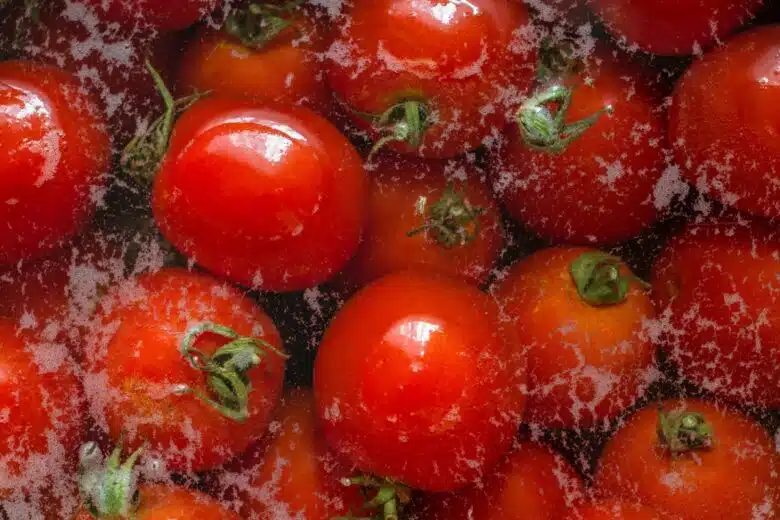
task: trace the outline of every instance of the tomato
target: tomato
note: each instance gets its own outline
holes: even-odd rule
[[[612,499],[593,503],[584,504],[578,507],[573,508],[567,512],[565,518],[568,520],[662,520],[665,518],[657,512],[645,506],[628,501],[624,502],[619,500]]]
[[[431,273],[406,271],[386,276],[358,292],[341,309],[326,330],[315,361],[314,385],[317,413],[322,421],[322,433],[335,451],[355,463],[360,470],[427,491],[445,491],[466,485],[488,472],[509,449],[523,408],[523,366],[503,341],[497,307],[489,297],[468,284]]]
[[[368,2],[357,2],[345,9],[344,16],[350,22],[342,24],[330,51],[327,75],[330,86],[355,124],[367,131],[373,139],[397,151],[439,158],[451,157],[475,148],[507,124],[507,113],[515,107],[531,82],[535,57],[533,37],[528,14],[522,4],[513,0],[472,0],[468,2],[453,0],[376,0]]]
[[[242,452],[264,433],[281,392],[284,370],[284,356],[279,335],[270,318],[251,300],[236,290],[209,276],[172,268],[167,268],[114,287],[101,301],[87,352],[91,365],[88,380],[100,381],[100,385],[88,388],[93,410],[105,423],[111,438],[117,440],[125,431],[130,450],[147,442],[147,452],[163,461],[169,471],[196,471],[214,468]]]
[[[511,453],[507,455],[498,467],[478,485],[474,485],[454,493],[427,496],[424,519],[429,520],[560,520],[568,507],[580,501],[585,493],[581,479],[565,460],[546,447],[527,441],[518,444]]]
[[[643,51],[663,55],[678,55],[699,54],[703,48],[712,47],[749,20],[762,4],[764,0],[709,0],[705,7],[697,0],[646,0],[639,2],[628,0],[589,0],[590,6],[612,32],[625,44]]]
[[[23,260],[39,257],[76,235],[85,225],[95,210],[96,200],[93,192],[102,188],[109,161],[109,142],[100,120],[92,108],[90,98],[80,90],[76,81],[66,74],[49,66],[23,61],[0,62],[0,147],[4,152],[0,190],[0,219],[3,223],[0,233],[0,265],[11,265]]]
[[[494,293],[515,336],[517,347],[528,360],[528,398],[525,421],[552,428],[587,428],[601,425],[617,416],[636,401],[655,377],[654,347],[644,329],[644,323],[655,316],[650,298],[628,269],[619,259],[591,249],[567,247],[541,250],[518,262],[495,287]],[[589,286],[592,295],[579,291],[579,283]],[[576,265],[584,265],[590,269],[573,272]]]
[[[0,445],[0,500],[10,516],[29,497],[38,501],[56,501],[63,510],[76,507],[67,491],[75,485],[76,451],[85,434],[85,416],[83,392],[66,351],[39,346],[25,336],[17,334],[12,322],[2,319],[0,323],[0,405],[3,441]]]
[[[775,407],[780,406],[780,396],[774,389],[780,370],[775,361],[775,352],[780,346],[780,324],[777,320],[779,309],[773,284],[780,269],[780,238],[775,231],[758,222],[729,222],[724,220],[691,225],[670,241],[657,260],[653,270],[654,299],[664,332],[661,337],[665,350],[680,369],[681,375],[703,388],[735,403]]]
[[[193,89],[231,96],[248,98],[259,104],[302,104],[322,111],[330,104],[330,97],[323,75],[320,54],[327,52],[326,29],[310,10],[277,11],[266,4],[264,15],[254,19],[243,9],[219,31],[205,26],[193,40],[189,42],[181,62],[178,77],[180,88],[187,94]],[[277,22],[268,26],[257,26],[263,22]],[[279,23],[283,28],[277,33]]]
[[[700,191],[742,211],[773,218],[780,216],[780,189],[777,184],[780,177],[780,146],[772,134],[780,113],[780,79],[778,75],[780,26],[766,26],[753,29],[730,40],[722,47],[707,54],[691,66],[675,87],[669,120],[669,136],[684,177]]]
[[[543,86],[521,108],[519,122],[507,134],[507,140],[494,164],[495,188],[509,213],[535,233],[553,241],[581,244],[606,244],[628,239],[644,230],[657,219],[665,201],[654,193],[666,167],[664,151],[666,140],[664,115],[658,106],[660,101],[650,92],[640,71],[624,57],[599,45],[583,71]],[[555,123],[554,117],[562,117],[563,129]],[[537,136],[539,124],[546,130]],[[551,103],[560,105],[553,110]]]
[[[198,102],[178,120],[164,161],[155,179],[153,190],[153,210],[162,233],[175,247],[207,269],[241,284],[262,290],[291,291],[303,289],[325,281],[339,271],[357,249],[366,213],[367,183],[361,160],[354,148],[330,123],[305,108],[260,108],[246,101],[209,97]]]
[[[291,518],[304,518],[308,520],[329,520],[333,517],[361,512],[365,498],[358,488],[343,485],[340,480],[351,476],[350,467],[339,459],[327,448],[315,422],[313,398],[310,390],[296,389],[286,394],[269,429],[269,435],[264,441],[253,445],[241,458],[239,462],[229,467],[227,482],[236,481],[240,483],[227,493],[236,494],[241,505],[241,517],[262,520],[277,520],[279,511],[283,510]]]
[[[420,266],[426,266],[479,285],[485,283],[504,244],[504,237],[500,213],[489,189],[483,182],[482,173],[478,167],[465,161],[413,160],[393,154],[383,154],[377,158],[370,173],[368,215],[366,231],[357,253],[345,269],[344,277],[348,284],[358,287],[392,272]]]
[[[124,0],[78,0],[81,4],[90,8],[104,21],[115,24],[126,30],[167,32],[184,29],[194,24],[214,11],[223,2],[219,0],[138,0],[129,3]]]
[[[764,428],[742,414],[702,401],[688,400],[661,402],[666,420],[663,428],[659,422],[659,409],[654,406],[640,410],[614,436],[606,445],[594,479],[595,494],[640,502],[681,520],[744,519],[755,518],[760,510],[766,519],[778,514],[778,457],[773,440]]]

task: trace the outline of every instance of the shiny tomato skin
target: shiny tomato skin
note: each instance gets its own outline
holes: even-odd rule
[[[664,516],[652,509],[637,503],[633,500],[623,501],[612,499],[591,503],[587,503],[570,509],[563,518],[570,520],[665,520],[669,517]]]
[[[84,5],[90,7],[98,16],[103,21],[116,24],[124,30],[162,32],[176,31],[189,27],[208,15],[224,2],[220,0],[137,0],[133,2],[128,2],[124,0],[78,0]]]
[[[86,225],[96,207],[93,191],[102,188],[109,163],[109,141],[102,122],[96,114],[90,97],[80,90],[77,82],[67,74],[49,66],[26,61],[5,61],[0,64],[0,149],[4,149],[6,158],[0,168],[2,175],[0,182],[0,219],[3,223],[0,233],[0,265],[6,266],[41,256],[55,249],[74,236]]]
[[[415,150],[403,143],[391,143],[387,147],[397,151],[432,158],[452,157],[475,148],[496,131],[505,127],[533,78],[536,54],[534,36],[528,13],[521,3],[510,0],[473,0],[469,2],[429,0],[377,0],[369,2],[356,2],[343,13],[350,22],[342,25],[331,48],[327,72],[328,82],[354,124],[367,131],[375,141],[380,136],[363,114],[380,115],[396,104],[407,99],[427,101],[435,113],[435,122],[425,133],[421,148]]]
[[[247,371],[251,386],[248,405],[249,417],[242,423],[229,419],[191,394],[177,395],[173,389],[183,384],[210,395],[203,372],[194,369],[179,351],[180,342],[189,328],[203,322],[211,322],[231,328],[238,334],[262,339],[280,350],[282,344],[280,336],[271,320],[254,302],[237,290],[210,276],[174,268],[166,268],[115,287],[101,300],[90,343],[86,344],[90,378],[104,383],[87,389],[92,408],[100,418],[104,417],[109,435],[115,443],[125,431],[127,450],[132,451],[146,442],[146,455],[162,459],[169,471],[197,471],[211,469],[242,453],[253,441],[263,436],[281,394],[285,360],[269,351],[260,365]],[[195,347],[209,355],[228,341],[215,335],[206,334],[195,343]]]
[[[417,267],[427,267],[478,285],[486,282],[505,242],[500,210],[483,178],[483,172],[475,165],[463,160],[427,160],[406,158],[400,155],[387,153],[377,156],[369,173],[369,198],[367,223],[363,239],[356,254],[345,269],[342,277],[348,286],[358,288],[389,273]],[[426,209],[435,204],[445,192],[451,181],[456,191],[464,190],[465,198],[473,208],[480,208],[484,211],[478,218],[480,231],[471,242],[449,248],[438,242],[434,232],[423,232],[410,237],[407,233],[424,225],[426,216],[417,209],[420,198],[426,197]]]
[[[524,421],[552,428],[590,428],[615,418],[638,399],[655,376],[655,347],[644,330],[644,322],[656,317],[649,295],[634,281],[630,281],[630,289],[626,300],[614,305],[595,307],[583,300],[578,293],[569,270],[571,263],[583,253],[594,251],[586,248],[562,247],[541,250],[519,261],[494,288],[493,292],[508,321],[506,325],[515,335],[515,346],[528,360],[528,398]],[[623,273],[629,273],[628,267],[623,265]]]
[[[314,371],[315,402],[324,437],[334,450],[366,472],[392,479],[425,491],[446,491],[466,485],[488,472],[510,448],[523,408],[524,366],[502,340],[497,307],[489,297],[468,284],[432,273],[406,271],[386,276],[361,290],[346,303],[328,327],[318,351]]]
[[[775,356],[780,344],[780,324],[777,319],[779,308],[773,284],[780,269],[780,238],[776,231],[759,222],[753,221],[731,222],[722,220],[690,225],[679,234],[671,239],[659,256],[653,268],[652,282],[655,306],[665,326],[660,340],[669,357],[679,367],[681,376],[722,398],[741,405],[755,405],[772,408],[780,407],[780,397],[775,390],[775,383],[780,377],[780,369],[775,362]]]
[[[317,285],[337,273],[357,249],[365,220],[367,193],[367,181],[361,160],[354,148],[329,122],[306,108],[260,108],[244,100],[210,97],[199,102],[184,114],[177,122],[165,160],[156,177],[153,189],[153,211],[161,231],[175,247],[207,269],[240,284],[270,291],[294,291]]]
[[[657,432],[658,408],[654,404],[639,411],[619,430],[606,445],[594,479],[594,492],[597,496],[619,498],[633,503],[637,501],[680,520],[747,519],[756,517],[752,512],[764,510],[769,518],[777,514],[778,484],[778,456],[772,438],[762,426],[741,414],[704,401],[687,400],[683,401],[667,401],[661,404],[667,412],[682,408],[690,411],[702,413],[713,429],[713,445],[711,449],[673,455],[659,445]]]
[[[621,42],[633,48],[660,55],[681,55],[700,54],[702,50],[714,46],[742,25],[750,20],[755,11],[762,5],[763,0],[709,0],[705,6],[699,0],[645,0],[640,2],[629,0],[590,0],[589,5]]]
[[[544,446],[527,441],[518,444],[504,459],[495,470],[478,485],[473,485],[451,494],[434,494],[425,498],[425,520],[560,520],[568,507],[582,500],[585,490],[581,479],[574,470],[563,458]]]
[[[659,209],[654,198],[654,190],[665,169],[666,125],[659,101],[647,88],[641,71],[625,57],[600,45],[588,61],[589,66],[584,72],[568,81],[574,90],[567,118],[569,123],[588,117],[611,105],[613,114],[602,114],[597,122],[559,154],[532,150],[526,146],[516,126],[507,133],[507,140],[494,162],[495,188],[506,209],[514,218],[539,235],[554,242],[587,245],[609,244],[628,239],[640,233],[659,219]]]
[[[780,116],[780,78],[778,74],[780,45],[780,24],[754,28],[737,36],[693,63],[675,87],[669,118],[669,137],[684,178],[702,192],[741,211],[773,218],[780,216],[780,145],[775,137],[777,120]]]

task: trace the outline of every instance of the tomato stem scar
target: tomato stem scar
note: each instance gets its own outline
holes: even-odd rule
[[[407,232],[407,237],[412,237],[421,233],[431,232],[435,240],[442,246],[449,249],[458,246],[463,246],[473,241],[479,234],[480,224],[479,217],[486,212],[484,208],[471,206],[465,195],[465,190],[456,191],[454,183],[450,182],[435,204],[427,205],[427,197],[420,197],[418,205],[419,212],[425,215],[424,224]]]
[[[712,447],[713,435],[712,427],[701,413],[686,411],[675,411],[667,412],[659,405],[657,430],[659,443],[673,454],[680,454],[695,450],[708,449]]]
[[[222,28],[224,32],[240,40],[245,46],[257,49],[263,48],[288,28],[294,28],[295,24],[287,18],[295,8],[302,4],[302,0],[292,0],[280,5],[257,3],[252,3],[244,8],[234,9],[228,16]]]

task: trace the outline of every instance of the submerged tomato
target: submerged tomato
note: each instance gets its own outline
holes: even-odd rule
[[[314,389],[318,414],[326,440],[339,453],[355,463],[359,469],[421,490],[444,491],[463,486],[488,473],[510,446],[523,410],[523,367],[501,338],[497,308],[489,297],[470,285],[435,275],[406,271],[381,278],[352,297],[331,322],[319,347],[314,370]]]
[[[654,510],[632,501],[623,501],[611,499],[598,502],[585,504],[568,510],[565,515],[566,520],[664,520],[667,518]]]
[[[95,11],[102,20],[114,23],[126,30],[155,31],[165,32],[184,29],[192,25],[209,14],[222,4],[224,0],[137,0],[130,2],[123,0],[76,0],[76,2],[89,7]]]
[[[176,248],[205,268],[238,283],[262,290],[293,291],[317,285],[336,274],[356,250],[364,223],[367,195],[365,171],[354,147],[326,120],[305,108],[261,108],[247,101],[209,97],[198,102],[178,120],[164,161],[156,177],[153,192],[153,210],[161,231]]]

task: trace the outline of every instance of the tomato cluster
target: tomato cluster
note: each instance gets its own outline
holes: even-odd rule
[[[780,140],[780,27],[762,0],[716,0],[704,7],[691,0],[332,0],[0,0],[0,217],[0,519],[522,520],[760,520],[780,517],[780,457],[773,435],[780,407],[780,296]]]

